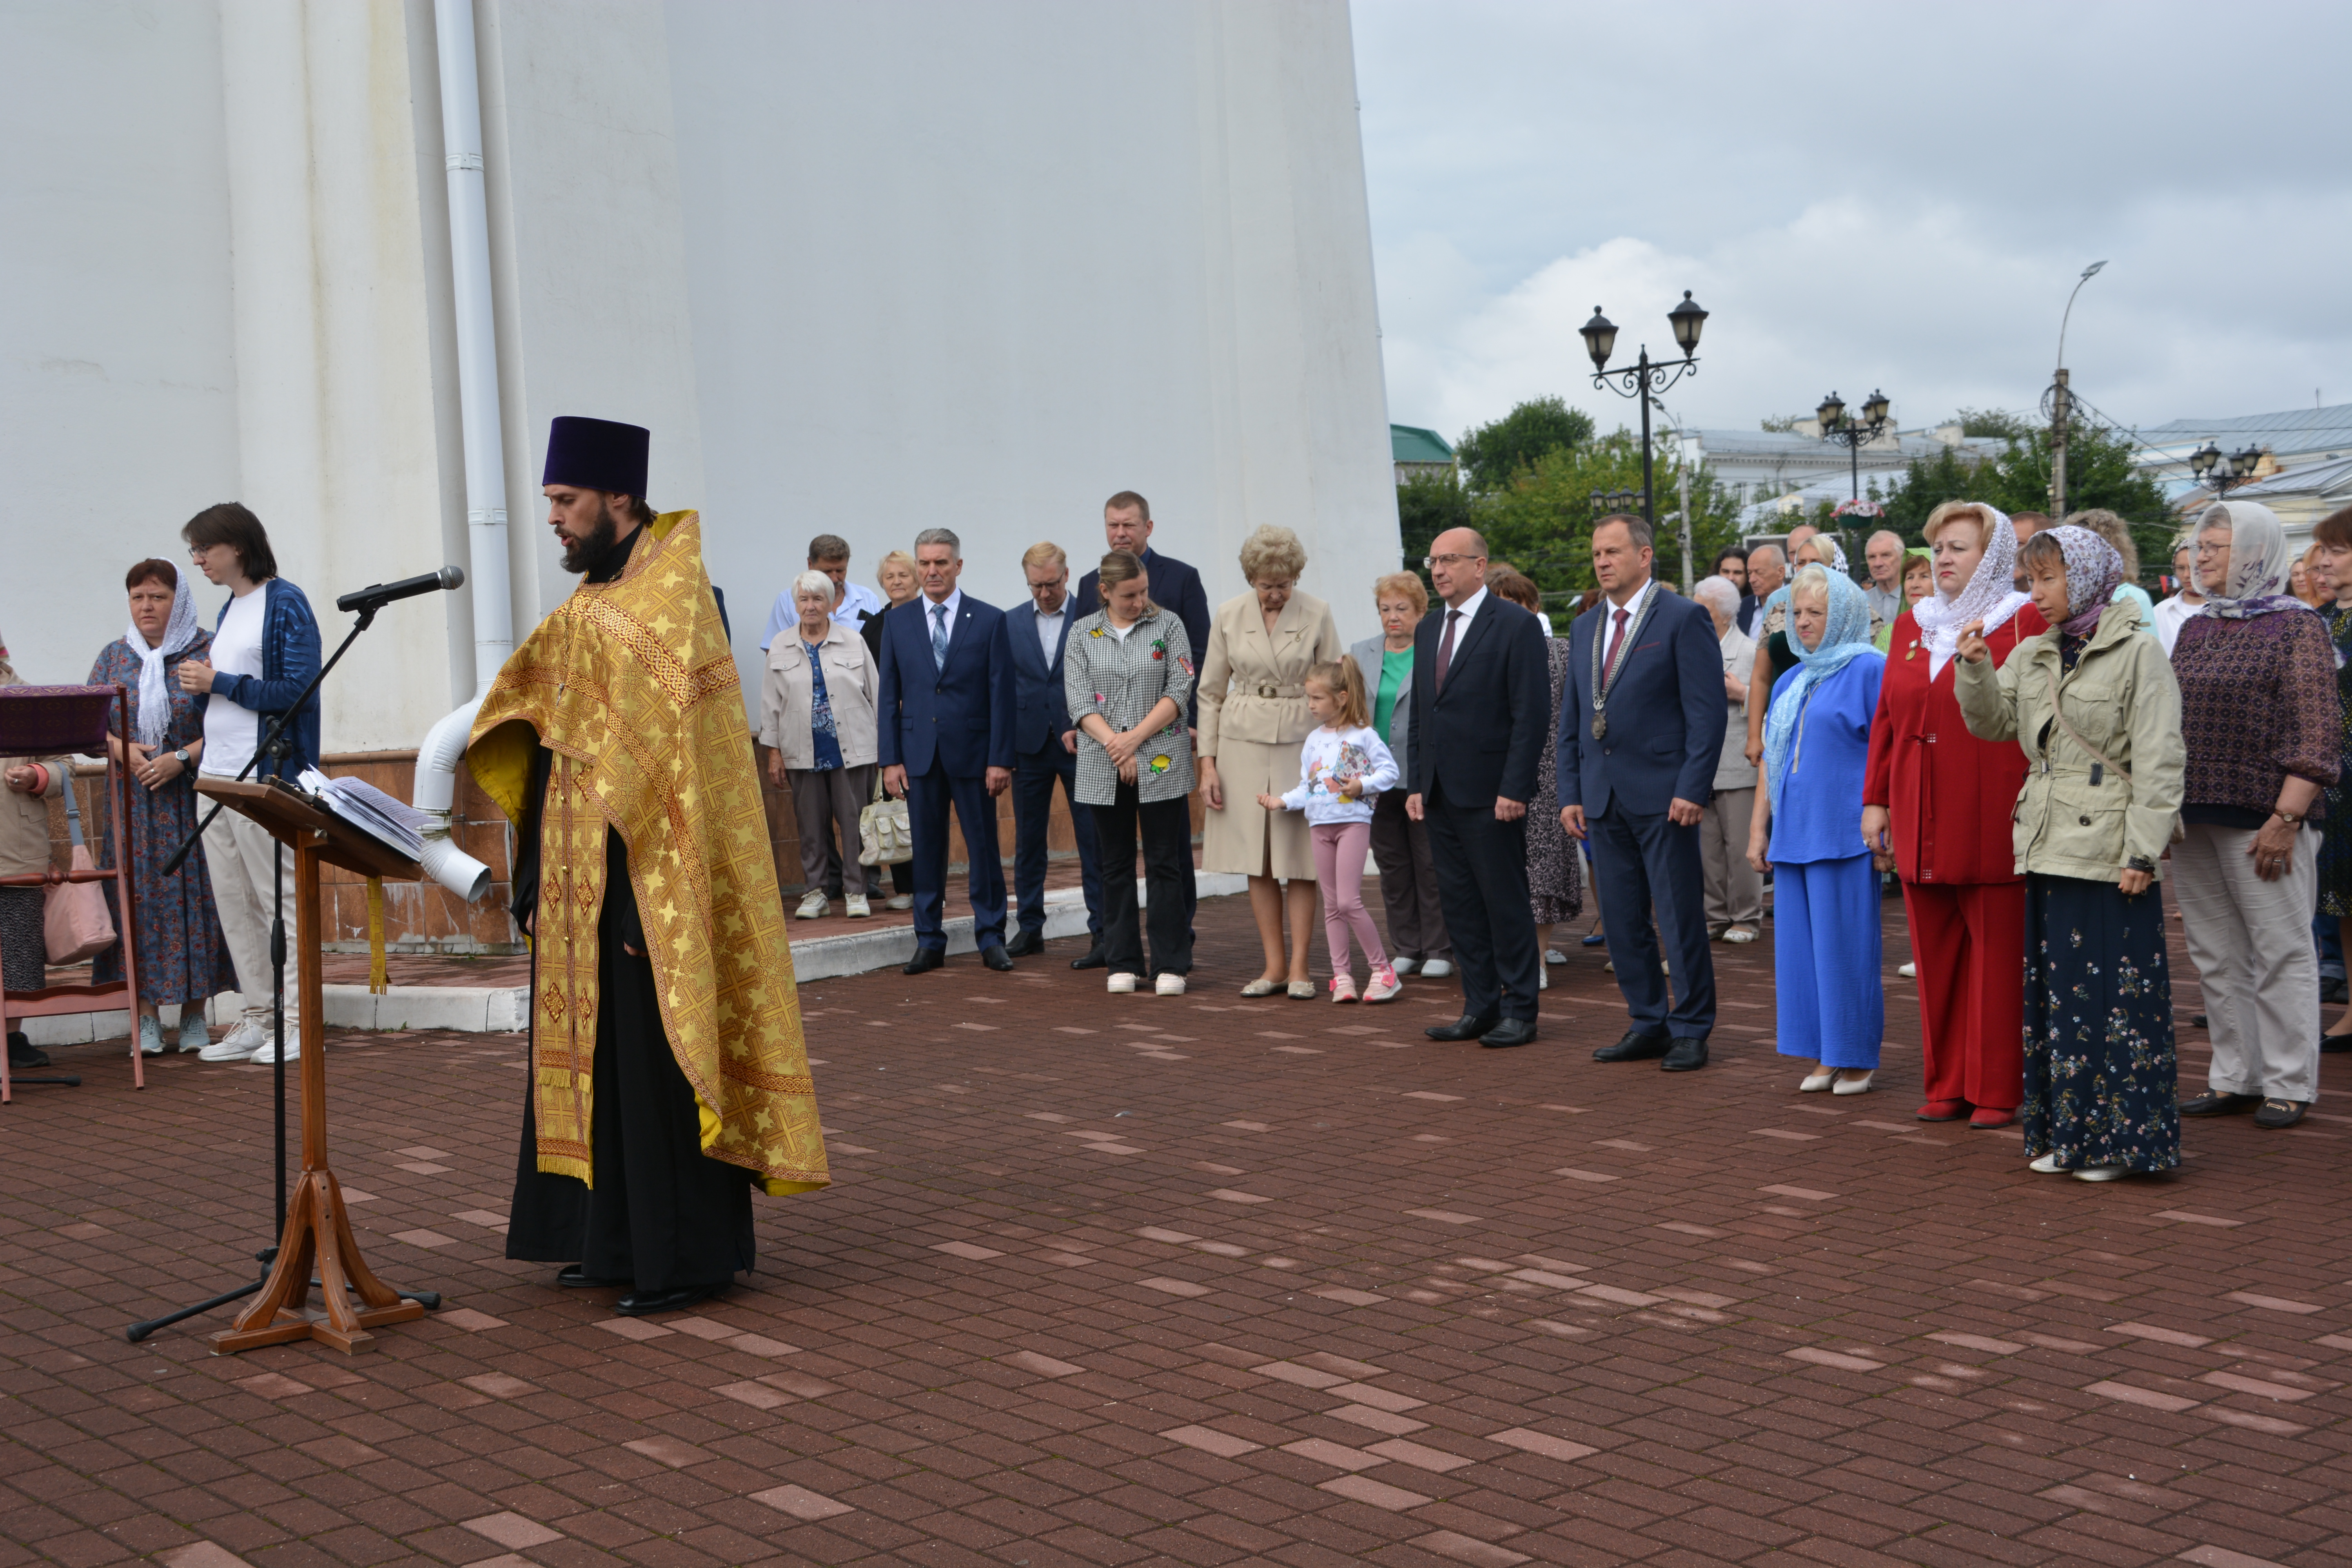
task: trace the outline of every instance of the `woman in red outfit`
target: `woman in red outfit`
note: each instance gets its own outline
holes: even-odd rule
[[[1958,706],[1952,661],[1960,628],[1980,617],[1995,666],[2046,626],[2026,595],[2012,590],[2018,546],[2011,519],[1989,505],[1953,500],[1935,508],[1923,531],[1933,555],[1936,592],[1900,616],[1894,626],[1868,754],[1861,834],[1875,852],[1892,851],[1902,881],[1920,1001],[1926,1096],[1918,1119],[1938,1122],[1968,1116],[1975,1128],[2011,1125],[2022,1098],[2022,980],[2025,899],[2011,844],[2011,818],[2026,767],[2021,748],[1982,742],[1970,735]]]

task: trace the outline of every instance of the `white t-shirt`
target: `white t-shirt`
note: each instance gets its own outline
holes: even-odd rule
[[[1310,826],[1371,821],[1380,793],[1397,785],[1401,770],[1385,744],[1370,728],[1334,729],[1318,726],[1301,746],[1301,784],[1280,797],[1286,809],[1303,810]],[[1350,799],[1338,793],[1337,783],[1351,777],[1360,785],[1357,798]]]
[[[233,598],[213,640],[211,663],[219,674],[259,677],[262,673],[262,642],[267,600],[266,585],[257,585],[244,595]],[[258,742],[258,714],[215,692],[207,702],[204,731],[205,745],[199,770],[203,774],[235,777],[252,758]]]

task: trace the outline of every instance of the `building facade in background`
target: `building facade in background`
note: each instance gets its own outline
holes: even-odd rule
[[[1050,537],[1083,563],[1098,546],[1102,500],[1130,487],[1151,498],[1161,547],[1203,569],[1213,597],[1239,591],[1238,543],[1258,523],[1291,526],[1308,545],[1307,587],[1373,621],[1349,562],[1395,556],[1397,535],[1348,14],[1343,0],[1021,0],[845,5],[823,1],[478,0],[469,15],[478,60],[513,628],[518,638],[571,589],[543,524],[536,479],[549,419],[561,412],[628,420],[653,429],[653,504],[703,511],[709,572],[726,592],[750,691],[765,610],[820,531],[848,538],[859,578],[923,526],[952,526],[965,540],[967,591],[1004,605],[1024,593],[1020,551]],[[269,525],[282,570],[324,610],[340,592],[469,559],[436,10],[430,0],[226,0],[216,5],[92,0],[0,14],[0,49],[13,64],[0,239],[17,306],[0,327],[0,412],[23,525],[55,543],[53,568],[0,581],[0,628],[29,679],[77,680],[123,624],[122,568],[146,555],[184,559],[175,530],[207,503],[242,499]],[[393,605],[330,681],[325,750],[398,752],[477,687],[471,590]],[[198,584],[207,622],[224,595]]]

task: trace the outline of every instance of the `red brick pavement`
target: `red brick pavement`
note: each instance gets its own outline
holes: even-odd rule
[[[230,1283],[267,1223],[268,1070],[159,1061],[142,1097],[110,1057],[79,1090],[29,1089],[5,1112],[13,1191],[0,1264],[0,1563],[637,1563],[1580,1564],[2336,1564],[2348,1560],[2347,1118],[2266,1135],[2242,1120],[2190,1127],[2185,1174],[2098,1187],[2026,1173],[2014,1137],[1916,1124],[1916,1052],[1896,1047],[1873,1095],[1801,1098],[1769,1049],[1769,947],[1720,951],[1727,1001],[1714,1068],[1686,1078],[1590,1061],[1620,1016],[1597,954],[1579,950],[1546,997],[1544,1042],[1506,1054],[1418,1040],[1454,999],[1424,982],[1387,1010],[1235,998],[1255,949],[1238,900],[1203,906],[1201,988],[1185,999],[1108,998],[1052,958],[997,977],[967,958],[916,982],[889,972],[803,989],[838,1184],[820,1195],[761,1202],[761,1268],[699,1315],[640,1322],[499,1255],[523,1079],[520,1041],[501,1037],[339,1035],[331,1052],[336,1160],[377,1268],[450,1303],[352,1360],[308,1345],[215,1359],[187,1327],[129,1346],[121,1324]],[[1891,1038],[1914,1038],[1906,986],[1895,982]]]

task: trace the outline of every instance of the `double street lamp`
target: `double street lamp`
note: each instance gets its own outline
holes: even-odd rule
[[[2217,500],[2225,496],[2231,489],[2253,481],[2263,454],[2258,446],[2252,446],[2225,457],[2210,438],[2206,446],[2190,455],[2188,460],[2195,479],[2211,489]]]
[[[1844,445],[1849,448],[1853,500],[1859,502],[1858,454],[1860,447],[1878,438],[1885,431],[1889,420],[1889,402],[1883,393],[1875,390],[1861,410],[1861,420],[1849,419],[1844,404],[1833,390],[1816,408],[1822,441]]]
[[[1685,374],[1695,374],[1696,349],[1708,312],[1695,303],[1689,290],[1685,290],[1681,303],[1667,314],[1675,342],[1684,353],[1681,362],[1650,362],[1644,343],[1634,365],[1609,369],[1618,331],[1596,305],[1594,316],[1580,330],[1595,368],[1592,384],[1597,388],[1606,387],[1640,403],[1643,464],[1642,516],[1654,531],[1654,465],[1651,433],[1651,397],[1674,386]],[[1682,519],[1684,553],[1689,555],[1688,518]]]

